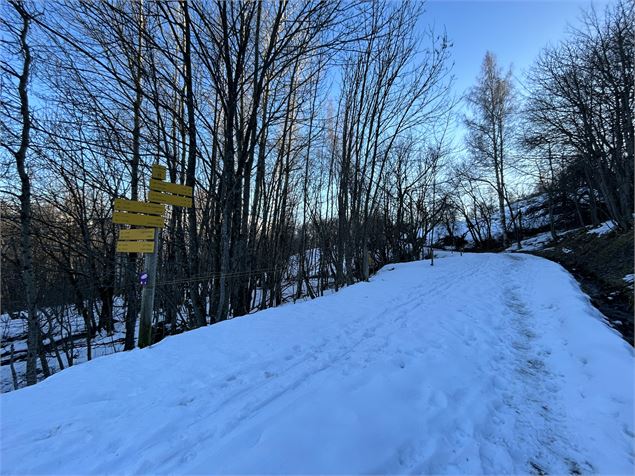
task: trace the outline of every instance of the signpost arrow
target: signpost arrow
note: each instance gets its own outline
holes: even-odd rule
[[[154,253],[155,250],[154,241],[121,241],[117,241],[116,252],[125,253]]]
[[[154,228],[137,228],[135,229],[123,229],[119,231],[119,239],[125,241],[133,241],[137,240],[148,241],[152,241],[154,237]]]
[[[165,206],[160,204],[135,201],[123,199],[116,199],[114,204],[115,210],[120,211],[133,212],[152,215],[163,215],[165,211]]]
[[[155,163],[152,167],[152,177],[149,184],[148,202],[142,202],[123,199],[115,199],[115,209],[112,219],[113,223],[150,227],[137,229],[120,230],[116,251],[124,253],[145,253],[144,270],[139,279],[142,290],[138,342],[138,346],[142,348],[152,344],[152,323],[159,244],[159,229],[164,227],[163,215],[165,211],[165,204],[183,207],[193,207],[193,187],[184,185],[164,182],[166,175],[166,168]]]
[[[155,179],[163,181],[166,177],[166,168],[160,165],[152,165],[152,178]]]
[[[130,213],[115,211],[112,219],[113,223],[153,227],[158,228],[164,228],[164,221],[161,216],[145,215],[134,213]]]
[[[173,206],[190,207],[192,206],[192,198],[190,197],[181,196],[164,193],[157,192],[151,190],[148,194],[148,199],[152,202],[173,205]]]

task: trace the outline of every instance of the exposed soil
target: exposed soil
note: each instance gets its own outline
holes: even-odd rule
[[[615,232],[600,236],[582,230],[568,234],[548,249],[530,252],[559,263],[574,275],[587,295],[591,298],[592,304],[606,316],[611,326],[620,332],[626,341],[634,346],[634,331],[633,306],[634,298],[632,284],[630,285],[623,280],[624,276],[634,272],[634,254],[635,250],[632,231],[619,234]]]

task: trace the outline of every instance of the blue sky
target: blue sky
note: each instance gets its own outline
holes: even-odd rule
[[[462,93],[473,84],[478,74],[483,57],[487,50],[492,51],[497,57],[501,65],[505,68],[511,64],[516,78],[522,80],[523,73],[532,63],[543,47],[550,43],[555,43],[564,38],[568,24],[578,24],[581,10],[592,5],[590,0],[505,0],[493,1],[471,0],[429,0],[421,23],[427,25],[434,24],[436,29],[445,26],[448,36],[453,43],[454,73],[456,77],[455,89],[458,94]],[[600,12],[608,2],[604,0],[593,0],[593,3]]]
[[[449,40],[453,43],[452,54],[454,82],[453,93],[460,98],[476,81],[484,55],[488,49],[495,54],[504,71],[511,65],[517,89],[523,91],[524,74],[534,61],[542,49],[549,44],[556,44],[567,36],[567,27],[579,25],[582,11],[594,6],[601,13],[611,0],[428,0],[425,12],[420,21],[420,29],[434,27],[436,31],[446,30]],[[450,136],[454,138],[454,147],[462,148],[464,131],[463,123],[464,107],[462,101],[455,110],[454,126]]]

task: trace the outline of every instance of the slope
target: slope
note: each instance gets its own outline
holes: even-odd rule
[[[108,356],[62,371],[40,384],[1,396],[1,473],[86,473],[519,473],[633,472],[633,356],[631,348],[607,327],[570,275],[556,264],[537,257],[511,254],[444,255],[431,268],[428,261],[388,266],[370,281],[310,302],[280,307],[166,339],[152,348]]]

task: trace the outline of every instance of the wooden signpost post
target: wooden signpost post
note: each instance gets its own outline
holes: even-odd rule
[[[122,199],[115,199],[115,210],[113,214],[113,223],[122,224],[151,228],[141,228],[121,229],[119,235],[116,251],[123,253],[145,253],[144,270],[141,281],[143,287],[140,314],[138,345],[141,349],[152,343],[152,318],[156,281],[156,275],[159,246],[159,229],[164,227],[163,215],[165,211],[165,205],[188,207],[193,207],[193,187],[165,182],[166,172],[165,166],[153,165],[148,196],[149,203]]]

